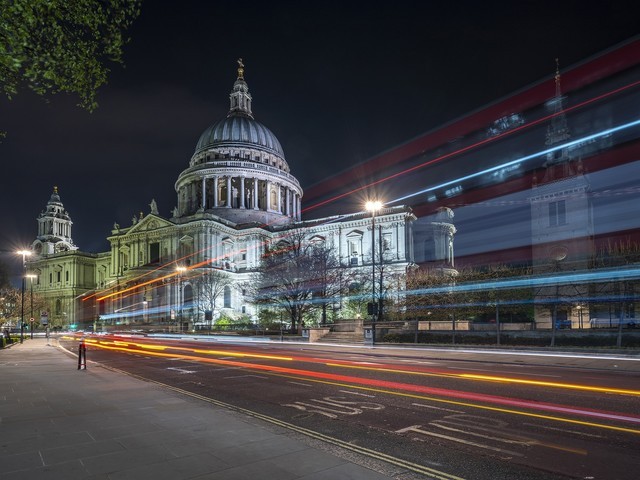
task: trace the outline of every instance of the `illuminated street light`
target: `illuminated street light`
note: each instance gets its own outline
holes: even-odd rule
[[[20,342],[23,343],[24,337],[24,301],[26,276],[26,257],[31,255],[32,252],[28,250],[20,250],[16,252],[18,255],[22,255],[23,265],[22,286],[21,290],[22,294],[21,318],[20,335]]]
[[[376,200],[366,202],[365,206],[366,210],[371,212],[372,224],[371,248],[372,260],[372,299],[370,313],[372,316],[372,343],[375,343],[375,334],[376,330],[375,326],[377,310],[375,279],[375,220],[376,212],[382,208],[382,202]]]
[[[30,302],[31,306],[30,311],[30,338],[33,339],[34,316],[33,307],[33,283],[36,278],[37,280],[37,275],[33,274],[27,274],[26,277],[30,279]]]

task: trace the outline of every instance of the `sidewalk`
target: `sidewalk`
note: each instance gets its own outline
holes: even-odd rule
[[[45,338],[36,338],[0,351],[1,384],[0,405],[0,479],[40,480],[57,479],[63,480],[84,479],[100,480],[131,479],[178,480],[182,479],[327,480],[383,480],[402,473],[390,468],[387,476],[316,447],[302,436],[258,420],[163,388],[89,363],[87,370],[77,370],[77,360],[55,347],[48,346]]]

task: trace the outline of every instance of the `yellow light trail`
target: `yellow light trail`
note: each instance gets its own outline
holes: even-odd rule
[[[240,352],[214,350],[208,349],[201,349],[182,347],[163,345],[157,345],[133,342],[113,341],[113,345],[130,346],[134,346],[144,350],[177,351],[203,354],[208,355],[215,355],[244,358],[242,357],[287,361],[293,361],[292,357],[256,354]],[[90,339],[91,343],[95,344],[96,340]],[[101,342],[99,343],[107,345],[110,342]],[[103,345],[95,345],[99,347]],[[145,353],[144,351],[138,353]],[[178,354],[173,356],[179,356]]]
[[[561,388],[602,393],[607,393],[625,395],[640,396],[640,391],[636,390],[614,388],[554,382],[543,381],[484,375],[463,373],[437,373],[397,369],[342,364],[326,363],[327,366],[355,369],[377,371],[389,373],[394,373],[423,376],[454,378],[460,378],[470,380],[488,381],[531,385],[556,388]]]
[[[601,387],[586,385],[573,384],[521,379],[506,377],[501,377],[473,374],[459,374],[460,377],[475,380],[492,381],[510,383],[514,383],[532,385],[548,387],[561,388],[580,390],[603,393],[610,393],[627,395],[640,396],[640,391],[636,390],[622,389],[606,387]]]
[[[301,370],[293,370],[289,368],[266,365],[240,363],[235,361],[157,352],[144,352],[134,349],[96,344],[95,347],[138,354],[143,353],[153,356],[168,358],[179,358],[192,361],[237,366],[251,370],[257,370],[264,374],[286,378],[299,379],[303,377],[306,381],[390,395],[429,401],[502,413],[536,418],[553,421],[640,435],[640,429],[616,426],[561,417],[487,405],[476,404],[471,402],[441,398],[368,386],[358,385],[341,381],[333,381],[316,378],[320,376],[332,376],[338,378],[345,378],[334,375]],[[354,378],[353,380],[362,382],[371,380]],[[589,411],[582,411],[584,415],[590,413]],[[577,415],[582,412],[576,411]]]

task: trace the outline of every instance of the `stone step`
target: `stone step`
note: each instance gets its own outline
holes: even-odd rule
[[[364,342],[364,338],[359,334],[352,332],[329,332],[328,334],[321,338],[316,342],[321,343],[335,343],[356,344],[360,344]]]

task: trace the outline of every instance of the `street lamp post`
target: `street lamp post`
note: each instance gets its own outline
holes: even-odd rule
[[[26,277],[30,279],[30,338],[33,339],[34,316],[33,309],[33,284],[34,280],[38,277],[34,274],[27,274]]]
[[[371,254],[372,256],[372,300],[371,304],[372,322],[372,343],[375,343],[376,325],[375,326],[377,310],[376,294],[375,263],[375,219],[376,213],[382,206],[382,202],[378,201],[368,201],[365,206],[366,210],[371,212],[372,218]]]
[[[21,294],[21,315],[20,338],[20,342],[23,343],[24,339],[24,298],[25,294],[26,272],[26,257],[31,255],[31,251],[27,250],[20,250],[16,252],[18,255],[22,255],[23,267],[22,283]]]

